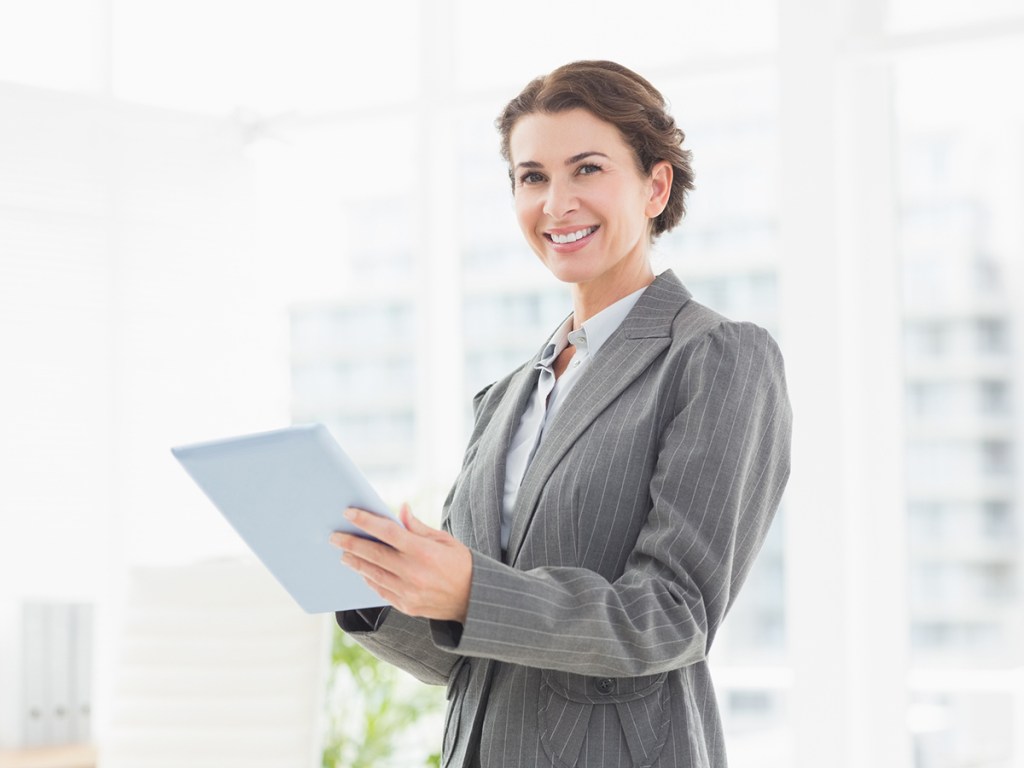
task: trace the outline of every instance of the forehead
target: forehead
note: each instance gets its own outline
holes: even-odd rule
[[[509,139],[510,157],[513,164],[528,161],[547,163],[562,163],[568,158],[585,151],[601,152],[614,159],[624,155],[628,157],[631,150],[625,142],[616,126],[597,117],[588,111],[580,108],[556,113],[531,113],[520,118],[512,128]]]

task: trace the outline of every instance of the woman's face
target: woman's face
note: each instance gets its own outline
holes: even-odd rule
[[[615,126],[580,108],[552,114],[534,112],[519,119],[511,130],[510,141],[517,218],[525,238],[540,259],[559,280],[576,284],[580,289],[619,293],[616,286],[632,290],[639,274],[649,275],[649,221],[665,208],[671,185],[672,166],[666,162],[656,164],[649,177],[638,172],[633,152]]]

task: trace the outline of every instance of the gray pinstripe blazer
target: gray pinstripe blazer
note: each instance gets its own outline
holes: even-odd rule
[[[766,331],[752,324],[731,322],[697,303],[670,271],[656,278],[570,391],[526,473],[517,500],[507,555],[503,561],[499,540],[506,449],[536,382],[535,359],[480,393],[475,400],[476,421],[461,472],[446,503],[444,526],[473,550],[472,589],[465,625],[407,617],[396,610],[338,613],[339,624],[371,651],[427,682],[449,687],[442,763],[446,766],[588,766],[726,766],[718,709],[707,666],[708,649],[763,541],[788,477],[791,416],[779,349]]]

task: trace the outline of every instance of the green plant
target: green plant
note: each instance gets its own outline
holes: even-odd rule
[[[328,724],[322,759],[322,768],[381,768],[393,763],[396,750],[421,719],[439,714],[443,700],[443,689],[422,685],[390,665],[377,659],[336,628],[332,644],[332,662],[328,685]],[[425,757],[423,765],[440,766],[440,755],[436,752]]]

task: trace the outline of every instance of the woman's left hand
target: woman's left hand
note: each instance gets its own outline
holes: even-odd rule
[[[425,618],[465,622],[469,599],[472,571],[472,555],[468,548],[449,534],[432,528],[415,518],[407,504],[403,504],[399,516],[405,528],[386,518],[357,508],[348,508],[344,515],[352,524],[380,541],[375,541],[337,531],[330,536],[331,543],[345,551],[341,561],[360,574],[371,588],[404,614]]]

